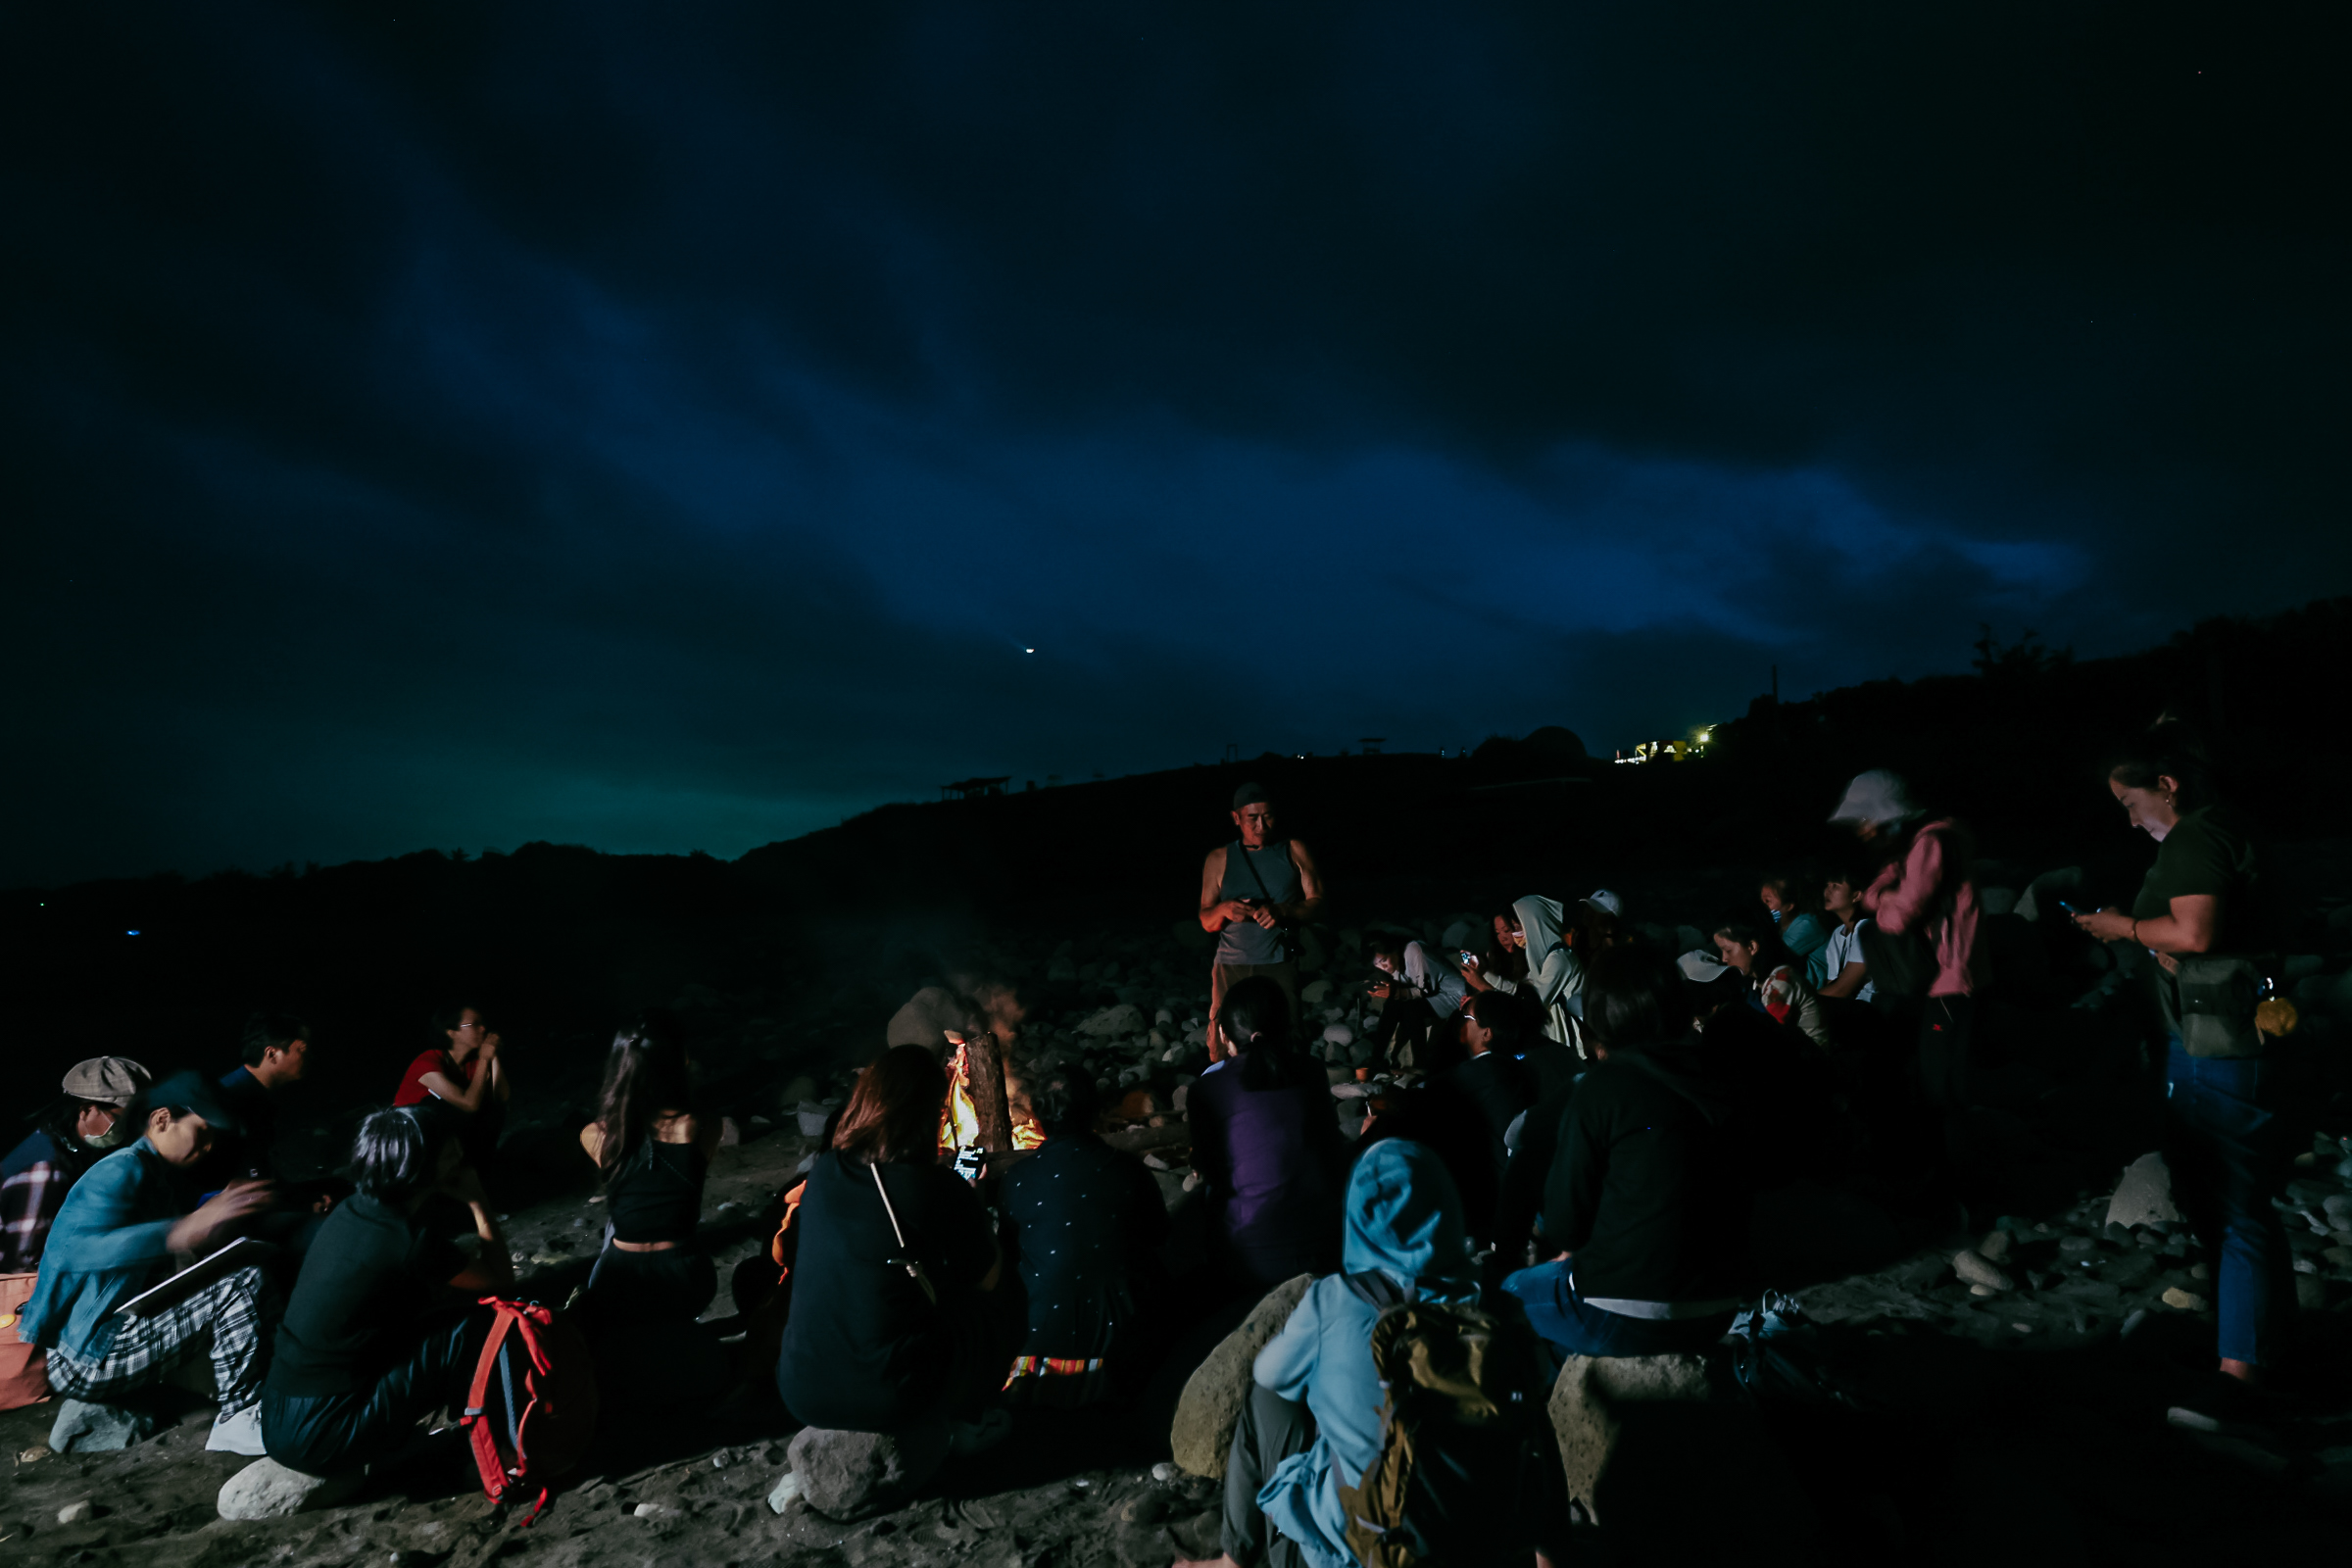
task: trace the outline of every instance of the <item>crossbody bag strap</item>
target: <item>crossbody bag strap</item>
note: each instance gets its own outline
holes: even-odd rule
[[[927,1299],[936,1305],[937,1289],[929,1280],[919,1260],[911,1253],[876,1162],[868,1166],[897,1241],[901,1256],[885,1261],[904,1267],[906,1273],[922,1290]]]
[[[1237,840],[1235,848],[1240,852],[1245,865],[1269,909],[1275,908],[1277,904],[1256,868],[1247,844]],[[1291,841],[1287,839],[1281,842],[1286,855]],[[1278,924],[1287,926],[1288,922],[1278,920]]]

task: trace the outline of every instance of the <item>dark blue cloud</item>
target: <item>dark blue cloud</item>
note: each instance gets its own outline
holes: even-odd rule
[[[2214,612],[2263,611],[2344,587],[2348,547],[2333,505],[2343,220],[2325,202],[2315,21],[2115,7],[2021,7],[1953,18],[1720,8],[708,8],[661,22],[633,8],[386,6],[60,11],[11,24],[0,189],[24,240],[7,255],[0,404],[14,549],[0,598],[32,766],[14,769],[8,881],[564,838],[615,849],[740,850],[970,772],[1073,778],[1265,749],[1329,751],[1369,733],[1431,749],[1564,721],[1600,749],[1739,711],[1776,663],[1791,691],[1957,666],[1983,619],[2107,653]]]

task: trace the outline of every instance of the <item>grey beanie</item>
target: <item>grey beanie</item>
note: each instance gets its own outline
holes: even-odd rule
[[[1922,809],[1911,801],[1906,783],[1898,774],[1886,769],[1873,769],[1857,775],[1849,784],[1839,805],[1828,820],[1833,824],[1868,822],[1884,826],[1899,823],[1919,814]]]

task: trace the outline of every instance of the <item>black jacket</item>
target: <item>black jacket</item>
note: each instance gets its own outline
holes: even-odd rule
[[[1586,1076],[1560,1121],[1559,1149],[1547,1180],[1542,1229],[1547,1250],[1572,1252],[1577,1290],[1583,1297],[1690,1302],[1736,1296],[1741,1283],[1750,1200],[1749,1171],[1740,1151],[1742,1096],[1737,1080],[1702,1039],[1692,1036],[1641,1049],[1619,1048]]]

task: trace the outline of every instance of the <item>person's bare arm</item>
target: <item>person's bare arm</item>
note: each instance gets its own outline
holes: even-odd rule
[[[580,1142],[592,1162],[601,1164],[601,1150],[604,1140],[604,1131],[601,1123],[591,1122],[582,1128],[579,1135]]]
[[[2162,955],[2195,955],[2210,951],[2218,923],[2219,898],[2214,895],[2189,895],[2171,899],[2169,914],[2136,921],[2114,907],[2076,917],[2079,926],[2099,941],[2132,940]]]
[[[1204,858],[1199,920],[1205,931],[1218,934],[1227,925],[1252,918],[1252,910],[1241,900],[1219,900],[1217,896],[1226,868],[1226,847],[1218,847]]]
[[[1320,913],[1325,902],[1325,889],[1310,852],[1300,841],[1294,839],[1289,842],[1289,855],[1300,880],[1300,898],[1291,903],[1276,906],[1273,912],[1282,919],[1298,924],[1311,923]]]
[[[445,1102],[460,1110],[470,1112],[477,1111],[488,1091],[489,1076],[486,1072],[469,1085],[459,1085],[447,1075],[439,1072],[428,1072],[419,1079],[419,1085]]]
[[[1867,964],[1860,960],[1849,960],[1843,966],[1838,976],[1826,982],[1820,989],[1820,996],[1842,999],[1853,999],[1867,981]]]
[[[515,1280],[510,1250],[490,1207],[478,1175],[470,1166],[462,1167],[446,1191],[468,1205],[481,1246],[474,1259],[448,1283],[455,1291],[474,1296],[500,1294],[512,1290]]]

